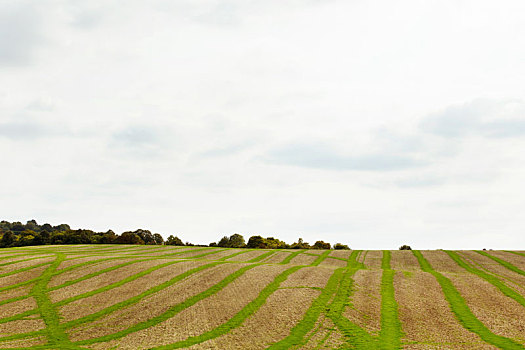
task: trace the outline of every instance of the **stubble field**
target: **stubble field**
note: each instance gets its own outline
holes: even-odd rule
[[[337,251],[232,249],[200,247],[103,245],[73,245],[0,249],[0,348],[28,349],[347,349],[525,349],[525,251]]]

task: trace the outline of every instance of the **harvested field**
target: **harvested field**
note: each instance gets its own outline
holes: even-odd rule
[[[290,262],[290,264],[299,265],[309,265],[313,263],[317,258],[317,256],[307,255],[305,253],[301,253],[293,258]]]
[[[343,348],[381,349],[523,349],[525,345],[525,256],[503,251],[422,251],[393,251],[261,250],[191,247],[119,246],[97,245],[10,248],[0,251],[0,348],[73,349],[335,349]]]
[[[332,258],[329,256],[318,265],[320,266],[330,267],[334,268],[345,267],[347,266],[347,262],[342,260]]]
[[[352,295],[351,304],[343,313],[345,317],[365,330],[370,334],[374,335],[378,335],[380,329],[381,309],[381,297],[380,292],[382,270],[358,270],[353,278],[354,282],[353,288],[355,289]]]
[[[371,250],[373,251],[368,251],[362,254],[361,259],[364,255],[364,260],[363,262],[367,268],[374,269],[379,269],[381,268],[383,252],[381,251],[375,250]]]

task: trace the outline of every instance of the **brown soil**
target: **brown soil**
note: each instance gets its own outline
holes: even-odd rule
[[[97,344],[91,348],[105,349],[118,344],[120,349],[143,349],[155,346],[168,344],[207,332],[226,322],[257,296],[262,290],[269,283],[281,272],[288,267],[279,265],[261,265],[247,272],[222,290],[210,297],[202,300],[173,317],[155,326],[129,335],[119,340]]]
[[[305,287],[324,288],[332,275],[334,271],[332,269],[328,269],[316,267],[305,267],[295,272],[289,276],[287,280],[281,283],[281,288],[299,287]]]
[[[319,266],[335,268],[345,267],[347,266],[347,262],[338,259],[334,259],[332,258],[328,257],[320,263]]]
[[[189,270],[204,264],[204,262],[189,261],[185,261],[176,264],[164,267],[123,285],[95,295],[72,302],[60,308],[60,313],[64,320],[68,321],[85,316],[137,295],[157,285],[167,281]]]
[[[316,256],[307,255],[302,253],[294,257],[290,262],[290,264],[299,265],[309,265],[313,263],[317,258]]]
[[[267,251],[261,250],[255,250],[253,251],[249,251],[245,253],[241,254],[238,255],[228,259],[226,260],[229,261],[246,262],[266,253],[267,253]]]
[[[452,274],[445,274],[453,283],[465,300],[471,310],[478,319],[488,328],[494,333],[503,336],[513,338],[525,345],[525,316],[524,307],[512,299],[502,294],[496,287],[475,275],[466,273],[460,275]]]
[[[349,259],[350,256],[352,252],[351,250],[332,250],[329,256],[331,256],[345,259]]]
[[[375,269],[381,269],[382,262],[383,252],[379,250],[371,250],[366,254],[364,263],[368,268]],[[361,255],[361,258],[365,253],[364,251]]]
[[[34,298],[30,297],[30,298],[25,299],[9,303],[8,304],[0,305],[0,318],[10,317],[11,316],[27,311],[37,308],[37,304]]]
[[[466,273],[466,270],[459,266],[455,261],[450,258],[446,252],[442,251],[421,251],[422,254],[430,264],[434,270],[442,273],[447,272],[455,273],[460,274]]]
[[[495,347],[486,347],[483,341],[475,334],[467,330],[461,325],[452,312],[439,284],[431,274],[423,272],[413,272],[408,275],[397,271],[394,278],[395,297],[399,308],[399,318],[402,324],[402,330],[405,334],[403,342],[417,342],[430,343],[428,349],[444,348],[459,349],[492,349]],[[414,349],[424,349],[420,343]]]
[[[31,319],[29,320],[18,320],[5,323],[0,323],[0,336],[4,336],[28,332],[37,331],[45,328],[45,324],[42,319]]]
[[[160,260],[143,261],[139,263],[126,266],[88,279],[67,287],[52,291],[49,294],[51,301],[55,302],[81,294],[90,291],[106,286],[143,271],[151,267],[159,265],[166,262],[167,260]]]
[[[130,261],[133,261],[133,259],[115,259],[89,265],[66,272],[56,276],[52,277],[47,287],[54,287],[62,284],[68,281],[77,279],[89,274]]]
[[[382,270],[358,270],[354,276],[354,283],[353,287],[354,291],[351,297],[350,305],[345,310],[343,314],[348,319],[361,327],[371,334],[377,335],[380,329],[381,301],[381,294],[380,296],[381,286]]]
[[[415,257],[411,251],[403,250],[398,250],[396,251],[391,251],[391,268],[395,270],[406,271],[420,271],[420,267],[416,257]]]
[[[271,295],[263,306],[254,314],[245,321],[243,325],[227,334],[222,336],[191,347],[188,349],[201,350],[213,348],[218,349],[228,349],[251,350],[262,349],[286,337],[294,326],[303,318],[304,314],[312,302],[321,292],[310,289],[293,290],[289,289],[280,289]]]
[[[206,290],[222,280],[232,273],[239,269],[243,265],[233,264],[224,264],[200,272],[147,298],[132,306],[116,311],[101,319],[89,324],[83,325],[74,329],[69,332],[71,339],[75,341],[111,334],[130,327],[138,323],[146,321],[166,311],[172,306],[182,302],[187,299]]]

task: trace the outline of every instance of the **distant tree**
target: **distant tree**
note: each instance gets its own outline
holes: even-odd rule
[[[217,247],[218,246],[216,242],[211,242],[209,245],[209,247]]]
[[[236,234],[231,235],[229,238],[227,247],[234,248],[244,248],[246,245],[244,237],[241,235],[236,233]]]
[[[262,248],[260,249],[267,248],[267,246],[265,240],[262,236],[258,235],[257,236],[253,236],[249,238],[247,245],[248,248]]]
[[[12,231],[8,230],[3,232],[3,235],[0,241],[0,247],[10,247],[14,245],[16,241],[17,237],[15,235]]]
[[[176,236],[171,235],[167,238],[166,242],[166,246],[167,245],[184,246],[184,244],[182,240]]]
[[[292,244],[291,247],[293,249],[310,249],[311,247],[306,241],[305,243],[301,237],[300,239],[299,237],[298,242]]]
[[[401,245],[403,246],[399,247],[399,250],[412,250],[412,248],[408,245]]]
[[[218,242],[217,246],[220,247],[227,247],[229,246],[229,242],[230,242],[228,237],[227,236],[223,236],[225,237],[222,237],[220,241]]]
[[[136,233],[127,231],[128,232],[123,232],[116,240],[115,242],[119,244],[144,244],[144,242]]]
[[[267,237],[265,240],[266,248],[275,249],[284,249],[289,248],[289,245],[282,241],[273,237]]]
[[[326,242],[320,240],[315,242],[312,248],[315,249],[331,249],[331,247],[330,243],[326,243]]]
[[[155,244],[160,245],[164,244],[164,240],[162,236],[160,234],[156,233],[153,236],[155,243]]]
[[[334,246],[334,249],[339,250],[350,250],[350,248],[346,245],[340,243],[336,243]]]

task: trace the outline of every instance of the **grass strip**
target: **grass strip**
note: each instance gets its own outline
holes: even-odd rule
[[[353,251],[348,261],[347,267],[345,270],[333,300],[327,312],[327,315],[342,333],[346,339],[347,345],[355,349],[377,349],[377,340],[362,328],[360,327],[343,316],[343,311],[349,304],[350,297],[353,292],[353,281],[352,277],[359,269],[363,269],[364,265],[356,260],[361,251]]]
[[[261,255],[255,258],[248,261],[250,263],[258,262],[276,253],[275,251],[268,251],[268,252]]]
[[[60,326],[60,319],[57,310],[49,298],[47,289],[47,285],[52,277],[53,273],[65,258],[65,254],[58,253],[55,260],[43,273],[37,281],[30,294],[33,296],[37,303],[39,312],[46,326],[45,330],[48,340],[47,345],[54,347],[67,349],[73,347],[67,336]]]
[[[395,299],[395,293],[393,281],[395,273],[391,268],[390,262],[391,258],[391,251],[383,251],[382,266],[383,271],[381,285],[381,329],[379,335],[379,345],[380,349],[401,349],[401,339],[403,335],[398,315],[398,305]]]
[[[151,348],[160,350],[169,349],[186,348],[191,346],[223,335],[238,327],[249,317],[253,314],[265,303],[269,296],[279,288],[280,284],[286,280],[289,275],[304,267],[305,266],[295,266],[286,270],[280,274],[260,292],[258,296],[228,321],[214,329],[197,336],[190,337],[185,340],[162,346]]]
[[[432,274],[440,285],[447,301],[452,311],[463,327],[479,336],[484,341],[501,349],[507,349],[511,350],[518,349],[525,349],[522,345],[508,338],[494,334],[480,321],[476,317],[472,312],[464,299],[448,278],[433,269],[429,262],[424,258],[420,251],[413,250],[412,252],[419,262],[422,271]]]
[[[247,271],[257,266],[258,265],[248,265],[231,274],[218,283],[206,290],[189,298],[182,302],[171,307],[165,312],[146,321],[138,323],[127,329],[108,335],[100,337],[77,342],[77,344],[85,345],[90,344],[114,340],[144,329],[152,327],[174,316],[185,309],[197,303],[198,302],[215,294],[232,282],[241,276]]]
[[[316,298],[308,309],[300,322],[295,326],[292,329],[287,337],[269,347],[268,350],[272,350],[289,349],[296,346],[301,346],[307,343],[307,339],[304,339],[307,333],[313,329],[322,312],[326,310],[327,304],[335,293],[342,278],[344,272],[344,268],[339,268],[334,271],[320,295]]]
[[[510,270],[521,275],[525,276],[525,271],[522,270],[508,262],[504,260],[487,253],[483,251],[475,251],[478,253],[489,258],[503,266],[509,270]]]
[[[289,264],[293,258],[294,258],[300,254],[301,254],[307,251],[305,249],[303,250],[299,250],[295,252],[292,253],[283,260],[280,264]]]
[[[496,277],[487,273],[468,264],[455,252],[451,251],[445,251],[458,265],[467,270],[467,271],[480,277],[496,287],[505,295],[513,299],[520,304],[525,307],[525,298],[514,290],[509,287],[499,279]]]
[[[323,261],[327,258],[330,253],[330,250],[327,250],[318,256],[316,260],[313,262],[312,262],[311,266],[317,266]]]

